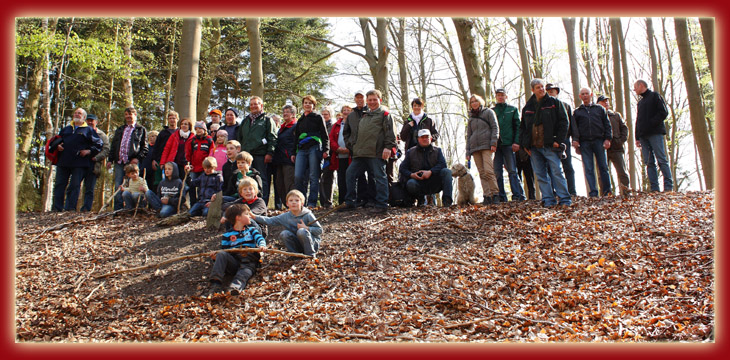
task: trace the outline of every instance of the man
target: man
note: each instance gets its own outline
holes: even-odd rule
[[[628,194],[629,184],[629,176],[626,170],[624,155],[624,144],[628,138],[628,129],[620,113],[612,111],[609,107],[609,98],[602,95],[597,98],[597,103],[606,109],[611,124],[612,134],[611,145],[607,152],[608,160],[612,163],[616,170],[620,183],[619,187],[621,196],[625,198]]]
[[[420,129],[417,134],[417,145],[412,147],[407,151],[404,159],[399,168],[402,179],[407,179],[406,185],[406,189],[411,196],[419,200],[419,204],[425,195],[436,194],[443,190],[442,199],[442,206],[447,207],[452,204],[452,172],[446,165],[445,158],[441,149],[432,145],[431,132],[427,129]]]
[[[565,146],[565,158],[561,158],[561,162],[564,169],[565,176],[567,183],[569,192],[572,196],[576,196],[577,194],[575,186],[575,172],[572,163],[572,157],[570,147],[570,130],[562,142]],[[571,105],[565,101],[559,100],[563,105],[567,113],[569,121],[569,127],[567,129],[571,129],[574,120],[573,117],[573,110]],[[545,88],[550,96],[557,98],[560,92],[560,87],[554,84],[548,83]]]
[[[83,180],[84,192],[84,201],[80,211],[89,211],[91,210],[94,198],[94,188],[99,175],[101,174],[103,160],[108,156],[110,149],[110,145],[108,137],[102,130],[98,129],[98,119],[96,115],[92,114],[88,114],[86,118],[86,124],[94,130],[102,141],[103,143],[101,151],[96,155],[91,158],[93,166],[88,168]]]
[[[497,118],[499,129],[499,135],[497,149],[494,155],[493,167],[499,191],[499,195],[502,202],[507,202],[507,196],[504,188],[503,173],[502,168],[505,167],[508,173],[512,196],[512,201],[520,201],[525,200],[524,192],[521,183],[520,179],[517,174],[515,153],[519,148],[519,128],[520,124],[519,111],[517,108],[506,103],[508,96],[504,88],[498,88],[495,92],[497,102],[493,109]]]
[[[598,197],[598,189],[596,183],[594,161],[598,164],[602,195],[605,196],[610,195],[610,177],[607,164],[605,150],[610,147],[612,135],[610,122],[606,111],[602,106],[592,103],[593,95],[592,90],[584,87],[580,89],[579,96],[583,103],[574,111],[572,130],[573,146],[582,159],[585,177],[589,187],[589,197]]]
[[[219,109],[214,109],[209,112],[209,113],[211,120],[212,121],[207,123],[207,128],[210,135],[211,130],[211,126],[214,124],[218,124],[220,130],[220,126],[225,125],[221,123],[222,113]]]
[[[666,132],[664,121],[668,115],[668,111],[664,99],[657,93],[648,89],[648,85],[646,81],[642,80],[637,80],[634,85],[634,92],[641,97],[637,105],[637,117],[635,129],[636,139],[636,146],[640,148],[642,153],[642,158],[647,170],[647,176],[650,183],[651,191],[659,191],[658,175],[656,167],[656,162],[658,162],[664,181],[664,192],[673,191],[673,181],[667,157],[665,139]]]
[[[349,115],[344,131],[344,137],[353,159],[347,170],[347,185],[346,208],[351,209],[356,208],[356,178],[367,169],[374,179],[376,188],[375,203],[375,213],[387,213],[389,191],[386,173],[386,163],[392,152],[392,148],[396,146],[396,140],[394,123],[390,114],[381,108],[382,94],[379,90],[371,90],[366,93],[368,110],[361,119]]]
[[[562,171],[559,153],[562,153],[561,143],[567,136],[569,120],[562,102],[546,93],[544,80],[537,78],[531,81],[532,95],[522,110],[522,121],[520,125],[520,147],[524,147],[531,157],[531,161],[534,172],[537,176],[542,198],[543,206],[548,207],[556,205],[556,201],[553,192],[553,187],[561,205],[570,206],[572,202],[565,178]]]
[[[57,149],[59,153],[56,176],[53,193],[52,206],[52,211],[75,211],[79,197],[81,183],[89,169],[93,167],[92,158],[101,151],[103,144],[102,140],[93,129],[86,124],[87,113],[83,108],[77,108],[73,114],[73,123],[65,127],[59,132],[61,139],[60,143],[51,146],[51,150]]]
[[[369,170],[367,170],[357,177],[356,190],[356,204],[364,206],[373,206],[375,199],[375,181]],[[343,139],[345,136],[345,131],[347,131],[347,123],[353,121],[358,122],[363,116],[366,110],[365,103],[365,92],[361,90],[357,90],[354,97],[355,106],[347,117],[343,131]],[[342,189],[338,190],[347,193],[347,189]],[[351,149],[347,149],[351,152]]]
[[[129,107],[124,110],[125,124],[116,129],[112,142],[107,164],[107,170],[114,166],[114,177],[115,191],[122,184],[125,174],[124,167],[129,164],[136,164],[139,166],[141,162],[148,153],[147,132],[145,128],[137,123],[137,111],[134,107]],[[115,196],[114,203],[114,210],[122,209],[123,205],[123,201],[121,191]]]
[[[225,130],[229,135],[229,139],[233,140],[237,139],[238,134],[239,122],[237,121],[238,115],[237,111],[232,108],[228,108],[225,112],[225,124],[219,127],[219,130]]]
[[[160,161],[167,142],[172,134],[177,130],[177,126],[179,119],[179,114],[175,111],[169,111],[167,117],[167,124],[159,133],[153,147],[149,151],[149,157],[151,157],[152,168],[157,174],[155,175],[156,179],[163,179],[163,170],[160,165]],[[153,185],[148,183],[149,187]],[[150,188],[154,190],[154,187]]]
[[[263,110],[263,101],[259,96],[254,96],[249,99],[250,114],[244,118],[238,128],[238,134],[236,137],[241,145],[241,151],[245,151],[253,156],[253,160],[252,167],[260,172],[262,180],[262,194],[264,202],[268,205],[270,189],[270,178],[268,164],[272,162],[273,156],[277,141],[277,128],[275,122]],[[228,118],[228,109],[225,114]]]

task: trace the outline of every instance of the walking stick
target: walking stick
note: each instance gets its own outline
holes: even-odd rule
[[[185,170],[185,175],[183,179],[181,188],[180,193],[179,201],[178,202],[177,212],[179,215],[184,192],[185,182],[189,173],[189,171]]]
[[[106,202],[99,211],[99,214],[103,212],[109,205],[113,200],[114,198],[121,190],[119,187]],[[121,185],[125,184],[124,183],[124,180],[123,182]],[[128,187],[128,182],[127,185]]]
[[[140,194],[138,197],[137,204],[136,202],[135,210],[133,216],[133,218],[137,216],[136,215],[139,205],[144,194]],[[147,168],[143,169],[143,177],[141,178],[145,179],[146,177],[146,169]]]

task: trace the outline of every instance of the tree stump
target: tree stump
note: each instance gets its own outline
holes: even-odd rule
[[[206,220],[206,227],[210,229],[218,229],[220,225],[220,221],[222,217],[222,210],[223,196],[220,190],[215,196],[215,200],[210,203]]]

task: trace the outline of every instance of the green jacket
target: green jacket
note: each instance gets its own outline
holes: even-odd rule
[[[274,153],[277,141],[277,128],[275,122],[264,112],[251,122],[250,114],[244,118],[238,128],[236,138],[241,143],[241,150],[249,153],[253,156],[261,156]]]
[[[519,110],[515,107],[505,103],[501,104],[497,103],[493,108],[497,118],[499,129],[499,134],[498,145],[510,145],[519,143],[519,133],[520,121]]]
[[[362,157],[370,157],[381,158],[384,148],[392,149],[397,146],[394,122],[390,114],[381,107],[373,111],[367,110],[360,119],[350,113],[343,132],[348,149],[351,149],[353,158]]]

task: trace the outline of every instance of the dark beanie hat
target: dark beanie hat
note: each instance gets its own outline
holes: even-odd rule
[[[226,108],[226,114],[228,111],[232,111],[234,113],[237,118],[238,116],[238,114],[236,110],[232,108],[228,108],[227,110]]]

